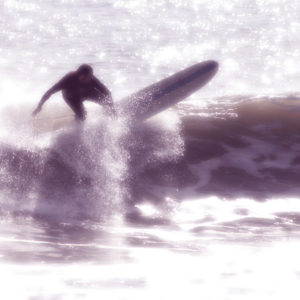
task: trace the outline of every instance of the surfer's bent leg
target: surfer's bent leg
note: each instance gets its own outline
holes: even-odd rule
[[[77,121],[81,121],[85,120],[86,116],[86,113],[83,105],[83,101],[79,98],[75,97],[77,98],[64,97],[64,98],[66,102],[73,111],[75,114],[75,118]]]
[[[106,111],[111,115],[116,116],[116,113],[111,95],[104,95],[103,93],[95,91],[91,92],[87,98],[89,100],[99,104],[103,106],[105,110]]]

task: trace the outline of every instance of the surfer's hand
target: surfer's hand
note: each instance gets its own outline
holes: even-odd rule
[[[41,108],[43,107],[39,106],[32,112],[32,116],[34,116],[38,114],[41,110]]]

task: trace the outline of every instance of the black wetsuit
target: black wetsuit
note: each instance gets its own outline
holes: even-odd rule
[[[85,83],[79,80],[77,72],[71,72],[66,75],[49,90],[46,94],[52,94],[61,90],[63,95],[63,97],[66,102],[74,112],[76,116],[76,119],[84,120],[86,115],[85,110],[83,106],[83,101],[88,100],[94,101],[111,109],[113,106],[113,104],[110,91],[93,75],[90,81]]]

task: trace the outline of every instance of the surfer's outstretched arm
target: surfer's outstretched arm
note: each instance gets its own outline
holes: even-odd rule
[[[63,78],[48,90],[42,97],[37,107],[33,112],[32,114],[34,115],[38,114],[41,110],[44,103],[55,93],[61,90],[65,81],[67,76],[66,76]]]

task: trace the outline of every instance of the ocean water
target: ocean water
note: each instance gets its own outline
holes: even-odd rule
[[[300,95],[298,90],[300,45],[299,1],[212,1],[76,0],[34,1],[0,0],[0,298],[13,300],[96,299],[209,299],[213,300],[252,299],[299,299],[300,201]],[[133,126],[122,115],[117,121],[107,118],[100,107],[87,103],[88,119],[83,125],[74,124],[72,113],[57,94],[48,101],[40,115],[32,119],[31,114],[43,93],[62,76],[82,63],[90,63],[98,76],[111,90],[116,103],[120,103],[125,96],[195,63],[212,58],[220,63],[219,72],[209,84],[185,101],[147,121]]]

